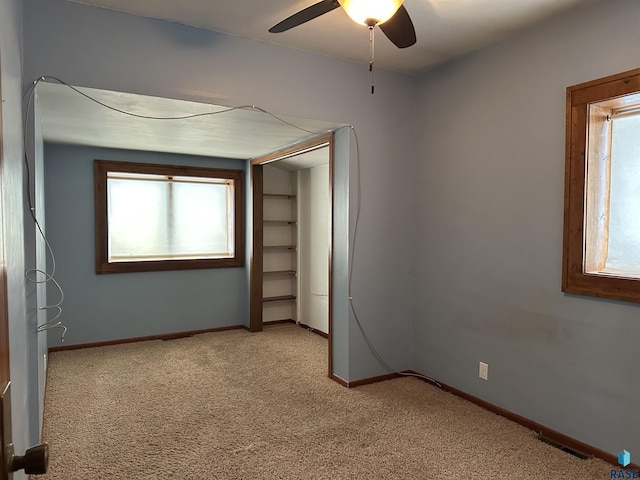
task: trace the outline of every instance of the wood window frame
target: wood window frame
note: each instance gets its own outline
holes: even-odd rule
[[[146,163],[140,163],[104,160],[94,160],[95,234],[96,274],[195,269],[243,267],[245,262],[244,203],[244,170],[238,170]],[[120,172],[178,176],[191,176],[230,179],[234,181],[234,256],[230,258],[198,259],[176,259],[122,262],[109,262],[108,253],[107,172]]]
[[[608,246],[608,195],[610,138],[605,121],[608,109],[613,109],[623,105],[640,92],[640,68],[569,87],[566,93],[566,141],[562,289],[566,293],[634,302],[640,302],[640,279],[599,273],[603,266]],[[587,176],[589,168],[593,174]]]

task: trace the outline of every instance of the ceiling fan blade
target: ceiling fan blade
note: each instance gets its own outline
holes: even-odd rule
[[[302,24],[320,16],[333,10],[340,6],[338,0],[324,0],[317,3],[298,12],[282,21],[268,30],[273,33],[280,33]]]
[[[404,5],[401,5],[392,18],[379,25],[380,28],[389,39],[393,43],[399,48],[406,48],[416,43],[416,36],[414,26]]]

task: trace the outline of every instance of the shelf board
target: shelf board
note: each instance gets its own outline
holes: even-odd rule
[[[263,249],[282,250],[295,250],[297,246],[293,245],[265,245],[264,244]]]
[[[297,323],[296,321],[290,318],[286,319],[282,319],[268,320],[263,320],[263,325],[274,325],[278,324]]]
[[[263,197],[281,198],[285,198],[289,199],[296,198],[296,194],[290,194],[272,193],[263,193]]]
[[[296,221],[286,220],[263,220],[264,225],[265,224],[278,225],[296,225],[297,223]]]
[[[297,298],[293,295],[280,295],[282,296],[277,296],[267,297],[263,298],[263,302],[285,301],[291,300],[295,300]]]
[[[296,275],[296,271],[292,270],[280,270],[278,271],[265,271],[264,270],[263,275],[271,275],[275,276],[277,275],[288,276],[292,276]]]

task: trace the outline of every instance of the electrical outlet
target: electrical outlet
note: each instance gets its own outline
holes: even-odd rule
[[[488,380],[488,364],[483,362],[479,362],[479,376],[481,379]]]

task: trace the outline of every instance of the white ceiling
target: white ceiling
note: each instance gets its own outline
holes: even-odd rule
[[[274,34],[268,32],[269,28],[291,15],[319,1],[316,0],[74,0],[70,1],[203,28],[364,63],[369,62],[369,39],[367,28],[356,24],[339,8],[286,32]],[[514,31],[587,0],[405,0],[404,4],[415,25],[417,44],[405,49],[398,49],[378,30],[376,36],[376,66],[404,72],[415,72],[429,68],[507,37]]]
[[[78,89],[91,97],[113,107],[145,116],[176,116],[212,113],[185,120],[157,120],[143,119],[110,110],[91,101],[67,86],[41,81],[36,88],[44,139],[51,142],[234,158],[250,159],[296,143],[319,133],[337,129],[343,125],[297,118],[278,118],[251,108],[228,111],[223,107],[184,101],[84,88]],[[319,0],[70,0],[76,2],[223,32],[364,63],[369,62],[369,39],[366,27],[356,25],[340,8],[284,33],[270,34],[268,29],[285,18]],[[379,32],[376,39],[376,66],[406,72],[416,72],[432,67],[506,37],[514,30],[587,0],[406,0],[404,4],[415,25],[417,44],[405,49],[398,49]],[[307,154],[311,163],[327,159],[325,151]]]
[[[198,155],[225,158],[250,159],[266,154],[309,138],[344,126],[340,124],[287,116],[276,116],[251,107],[235,109],[194,102],[88,88],[81,88],[46,82],[40,82],[37,86],[37,99],[44,139],[48,142],[79,145]],[[308,154],[310,163],[317,163],[312,157],[321,155],[326,164],[326,153],[317,152]],[[158,119],[139,118],[140,116],[162,117]],[[194,118],[178,119],[174,117],[195,116]],[[117,112],[114,108],[128,113]]]

